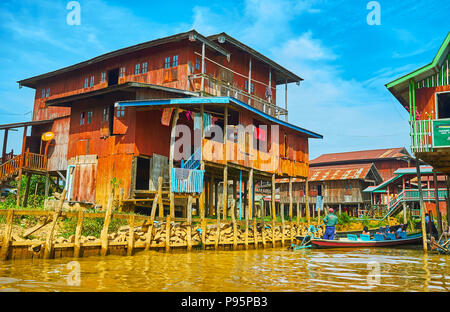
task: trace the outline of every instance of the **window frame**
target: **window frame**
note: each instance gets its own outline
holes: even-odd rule
[[[169,56],[167,57],[165,57],[163,65],[163,68],[166,69],[171,68],[171,57]]]
[[[136,65],[135,63],[135,68],[134,75],[139,75],[140,73],[140,65],[142,64],[138,63]]]
[[[92,75],[90,77],[89,87],[93,87],[95,84],[95,77],[96,76]]]
[[[142,65],[142,74],[146,74],[148,71],[148,64],[147,62],[143,62]]]

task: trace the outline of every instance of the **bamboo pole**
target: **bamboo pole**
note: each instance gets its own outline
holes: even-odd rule
[[[271,197],[272,207],[271,205],[272,211],[272,247],[275,247],[275,222],[276,218],[275,199],[275,174],[272,175],[271,192]]]
[[[258,247],[258,243],[257,226],[256,217],[254,217],[253,220],[253,224],[254,240],[254,246],[256,250]]]
[[[216,214],[217,219],[215,243],[215,248],[217,251],[219,243],[220,239],[220,209],[218,205],[217,204],[216,209],[217,209]]]
[[[50,228],[49,232],[47,234],[44,253],[44,259],[48,259],[52,257],[53,247],[53,237],[55,228],[59,217],[61,213],[65,198],[66,193],[66,189],[64,189],[61,195],[58,207],[56,209],[53,215],[53,219]]]
[[[166,218],[166,244],[165,248],[166,252],[169,252],[170,250],[170,245],[171,227],[171,220],[170,213]]]
[[[129,256],[133,255],[134,245],[135,240],[134,237],[134,230],[135,218],[134,214],[129,216],[129,234],[128,241],[127,256]]]
[[[227,150],[227,139],[228,117],[228,106],[229,105],[225,104],[224,113],[224,119],[223,140],[224,146],[223,151],[224,155],[224,161],[225,165],[223,171],[223,220],[226,221],[227,219],[228,197],[228,179]]]
[[[309,199],[309,194],[308,183],[308,179],[306,179],[305,186],[305,205],[306,215],[308,226],[311,222],[310,216]]]
[[[1,256],[1,260],[6,260],[8,259],[9,249],[11,245],[12,224],[13,224],[14,211],[13,209],[9,209],[7,215],[6,222],[6,226],[4,231],[3,238],[1,253],[0,258]]]
[[[192,247],[192,242],[191,238],[192,232],[191,233],[192,214],[192,203],[193,199],[192,196],[189,196],[188,198],[187,211],[187,220],[186,235],[187,247],[187,251],[190,251]]]
[[[108,231],[111,219],[113,195],[111,194],[109,197],[108,203],[103,226],[100,237],[101,243],[101,256],[105,256],[107,255],[108,247]]]
[[[80,257],[81,245],[81,238],[82,228],[84,217],[84,212],[81,208],[78,212],[77,224],[76,229],[74,243],[74,257],[76,258]]]
[[[175,217],[175,207],[174,198],[174,194],[172,191],[169,195],[170,205],[170,215],[171,219],[174,219]]]
[[[262,206],[262,211],[261,215],[262,219],[262,240],[263,248],[267,247],[266,246],[265,233],[265,217],[266,209],[264,200],[263,199]]]
[[[281,216],[281,242],[283,248],[285,244],[285,228],[284,211],[284,204],[281,204],[280,212]]]
[[[233,198],[232,205],[231,214],[233,229],[233,250],[237,250],[237,226],[236,222],[235,213],[236,200],[234,199]]]
[[[164,208],[162,200],[162,176],[158,177],[158,192],[157,190],[158,197],[159,215],[160,220],[162,220],[164,216]],[[171,176],[171,173],[169,173],[169,176]],[[159,182],[161,178],[161,183],[159,183]]]
[[[157,204],[159,199],[159,195],[158,192],[155,196],[154,200],[152,204],[151,215],[150,224],[147,231],[146,243],[145,247],[145,251],[148,251],[150,248],[152,239],[153,231],[154,220],[156,212]],[[158,183],[162,182],[162,177],[159,177],[158,179]]]

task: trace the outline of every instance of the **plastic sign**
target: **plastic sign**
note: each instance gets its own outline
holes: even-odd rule
[[[446,147],[450,147],[450,119],[445,119],[447,120],[434,120],[432,125],[433,129],[433,147],[436,148]]]
[[[51,141],[54,137],[54,133],[52,132],[45,132],[47,133],[43,133],[41,137],[42,141]]]

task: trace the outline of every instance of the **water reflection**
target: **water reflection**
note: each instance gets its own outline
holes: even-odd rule
[[[173,252],[169,253],[152,251],[138,253],[133,256],[120,256],[92,257],[76,259],[28,260],[5,261],[0,264],[0,291],[6,291],[241,291],[448,291],[449,257],[429,253],[424,255],[421,250],[401,249],[310,250],[289,251],[284,249],[265,249],[267,250]],[[81,285],[68,285],[67,278],[70,273],[66,264],[75,260],[80,262]]]

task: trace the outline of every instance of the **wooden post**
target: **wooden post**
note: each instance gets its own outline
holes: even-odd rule
[[[224,154],[224,158],[225,166],[223,170],[223,219],[225,222],[227,218],[228,198],[228,177],[227,172],[228,174],[227,155],[227,139],[228,117],[228,105],[225,105],[224,112],[224,131],[223,135],[224,149],[223,147]]]
[[[169,159],[169,180],[171,184],[172,182],[172,173],[174,156],[175,140],[176,131],[176,127],[179,116],[179,108],[176,108],[174,114],[172,121],[171,130],[170,144]],[[170,214],[172,214],[172,205],[170,208]],[[162,217],[161,215],[160,213],[160,217]]]
[[[7,147],[8,133],[9,129],[4,129],[4,136],[2,152],[2,162],[0,163],[4,163],[6,158],[6,151]]]
[[[135,218],[134,214],[129,216],[129,234],[128,241],[127,256],[129,256],[133,255],[134,243],[135,239],[134,238],[134,228]]]
[[[209,204],[209,216],[213,216],[214,215],[215,205],[214,207],[215,202],[214,197],[214,177],[215,176],[211,175],[209,183],[209,199],[210,197]]]
[[[76,258],[80,257],[81,245],[81,238],[82,228],[84,217],[84,213],[83,209],[80,209],[78,212],[77,224],[75,233],[74,246],[74,257]]]
[[[223,178],[223,203],[222,207],[223,211],[223,219],[225,222],[227,217],[228,201],[228,176],[227,178],[228,167],[229,166],[225,165],[223,173],[224,177]]]
[[[256,217],[254,217],[253,220],[253,225],[254,241],[254,246],[256,250],[258,247],[258,237],[257,232],[258,234],[257,227]]]
[[[108,247],[108,230],[110,223],[111,219],[112,209],[113,196],[112,193],[109,197],[107,208],[105,215],[104,223],[103,228],[101,232],[100,238],[101,242],[101,256],[105,256],[107,255]]]
[[[265,233],[265,219],[266,209],[264,199],[262,201],[262,209],[261,216],[262,230],[261,232],[262,236],[262,240],[263,248],[267,247],[266,246]]]
[[[25,191],[23,202],[23,207],[27,207],[27,204],[29,195],[29,191],[32,174],[31,173],[27,173],[26,175],[27,177],[27,181]]]
[[[284,212],[285,208],[284,204],[281,204],[280,210],[281,220],[281,231],[282,239],[281,237],[282,247],[284,247],[285,243],[285,227]]]
[[[118,210],[120,213],[123,209],[123,205],[124,193],[124,189],[122,188],[120,188],[119,204]]]
[[[53,247],[53,237],[58,218],[60,216],[64,202],[66,193],[66,189],[64,189],[61,195],[58,207],[55,210],[50,228],[50,229],[47,234],[44,253],[44,259],[48,259],[52,257]]]
[[[158,197],[157,197],[159,209],[159,216],[160,220],[162,220],[164,216],[164,208],[162,200],[162,176],[158,177],[158,194],[157,192]]]
[[[251,168],[249,172],[249,176],[248,180],[249,190],[250,193],[248,197],[249,197],[249,203],[248,205],[249,209],[248,214],[249,212],[249,218],[252,218],[252,215],[254,203],[254,189],[253,172],[253,168]]]
[[[311,222],[310,216],[309,199],[309,194],[308,183],[308,179],[306,179],[305,186],[305,205],[306,215],[308,226]]]
[[[275,174],[273,174],[272,177],[271,187],[271,191],[272,211],[272,247],[275,247],[275,226],[276,216],[275,197]]]
[[[20,158],[19,171],[18,178],[18,182],[16,194],[16,205],[19,206],[20,206],[20,198],[21,182],[23,170],[24,163],[25,157],[26,140],[27,132],[27,126],[24,126],[23,138],[22,147]]]
[[[11,238],[13,219],[14,215],[14,211],[13,209],[9,209],[7,215],[6,222],[6,226],[4,232],[2,244],[1,254],[0,256],[1,260],[7,260],[9,252],[9,249],[11,245]]]
[[[170,213],[166,218],[166,241],[165,248],[166,252],[169,252],[170,250],[170,245],[171,227],[171,220]]]
[[[233,250],[237,250],[237,227],[235,213],[236,200],[234,199],[233,198],[232,205],[231,209],[232,208],[230,212],[231,214],[232,223],[233,227]]]
[[[433,172],[434,183],[435,189],[435,198],[436,212],[436,216],[438,224],[438,235],[440,236],[442,233],[442,221],[441,214],[439,208],[439,200],[438,185],[438,181],[436,172]]]
[[[423,196],[421,181],[420,166],[419,162],[420,163],[419,159],[416,159],[416,166],[418,183],[419,199],[420,206],[421,220],[422,231],[423,241],[423,246],[424,252],[427,252],[427,240],[425,222],[425,207],[424,203]]]
[[[192,215],[192,203],[193,199],[192,196],[189,196],[188,198],[187,211],[187,222],[186,235],[187,247],[187,251],[190,251],[192,246],[192,242],[191,238],[192,232],[191,233]]]
[[[248,236],[249,218],[249,206],[244,204],[245,216],[245,225],[244,242],[245,248],[247,251],[248,247]]]
[[[153,201],[152,206],[150,220],[150,224],[147,231],[146,243],[145,247],[145,251],[148,251],[150,248],[152,239],[153,231],[154,220],[156,212],[157,206],[159,199],[159,194],[157,193]],[[162,177],[159,177],[158,180],[158,184],[161,183],[162,183]]]
[[[172,192],[171,191],[169,195],[170,203],[170,216],[173,220],[175,217],[175,212],[174,197],[174,193]]]
[[[216,231],[215,244],[215,248],[217,251],[219,243],[220,239],[220,209],[218,205],[216,206],[217,208],[216,214],[217,220]],[[217,184],[216,186],[218,186]]]
[[[446,185],[447,201],[446,209],[447,223],[449,227],[450,225],[450,178],[447,174],[446,179]]]
[[[50,176],[48,172],[46,174],[45,184],[44,195],[47,196],[49,195],[50,180]]]
[[[343,213],[342,212],[342,208],[340,203],[339,205],[339,214]]]
[[[293,203],[292,186],[292,178],[289,178],[289,220],[292,221],[293,217]]]
[[[202,49],[201,64],[201,96],[205,95],[204,94],[204,84],[205,66],[205,44],[203,41],[202,45]]]

